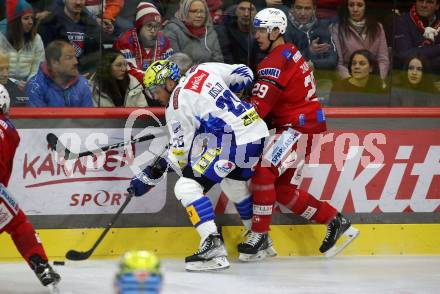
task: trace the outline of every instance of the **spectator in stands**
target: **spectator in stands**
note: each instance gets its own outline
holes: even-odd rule
[[[101,25],[104,31],[109,34],[113,34],[115,30],[114,23],[118,15],[124,4],[124,0],[90,0],[86,0],[86,8],[95,18],[98,24]],[[101,2],[103,1],[103,11],[101,11]]]
[[[29,97],[28,106],[39,107],[93,107],[92,95],[86,79],[78,73],[78,61],[75,52],[75,48],[69,43],[63,40],[55,40],[46,47],[46,62],[42,63],[37,74],[28,81],[26,88],[26,93]]]
[[[93,80],[92,91],[94,105],[101,107],[133,107],[160,106],[153,100],[150,101],[144,93],[142,84],[133,76],[128,71],[128,65],[122,54],[112,49],[106,49],[103,54],[100,60],[100,64]]]
[[[252,69],[256,64],[256,55],[258,51],[258,47],[254,37],[252,23],[257,11],[255,6],[251,0],[238,0],[237,5],[232,5],[227,11],[222,24],[216,27],[216,29],[221,47],[225,63],[234,64],[244,64],[249,65]]]
[[[8,92],[10,96],[11,101],[10,102],[12,107],[22,106],[26,106],[28,98],[25,96],[24,91],[20,90],[18,86],[9,78],[9,57],[7,54],[0,51],[0,83],[5,87]]]
[[[350,57],[348,65],[350,77],[346,79],[335,82],[331,91],[329,105],[334,106],[385,106],[389,105],[389,99],[387,94],[387,90],[382,87],[381,79],[375,74],[377,71],[377,62],[374,56],[370,51],[363,49],[353,52]]]
[[[140,2],[148,2],[153,4],[159,12],[164,22],[174,14],[177,9],[180,0],[169,0],[165,1],[157,0],[130,0],[125,2],[123,7],[119,13],[115,24],[117,31],[124,32],[132,28],[136,18],[136,13],[137,7]]]
[[[85,0],[64,0],[63,5],[55,5],[54,11],[42,21],[39,27],[39,32],[46,47],[52,40],[62,39],[70,42],[75,49],[77,58],[79,58],[79,71],[84,74],[95,71],[96,61],[99,58],[100,42],[102,36],[102,43],[110,42],[111,36],[105,33],[100,34],[100,27],[96,21],[85,9]]]
[[[32,6],[34,10],[36,23],[38,23],[46,17],[49,16],[54,7],[54,6],[58,0],[28,0],[28,1]]]
[[[389,59],[388,48],[384,31],[382,24],[376,21],[374,17],[374,11],[371,11],[368,0],[344,0],[340,7],[338,23],[331,26],[331,31],[332,37],[335,42],[338,55],[338,63],[337,67],[339,75],[342,79],[346,79],[350,77],[349,69],[348,65],[350,57],[354,51],[362,49],[368,49],[374,56],[378,63],[380,75],[384,88],[386,85],[385,80],[388,74],[390,64]]]
[[[33,13],[32,6],[24,0],[7,0],[7,19],[8,23],[7,28],[6,35],[0,34],[0,51],[6,52],[9,56],[9,78],[15,82],[23,95],[27,81],[37,73],[39,65],[44,59],[44,47],[40,35],[37,34],[33,19]]]
[[[326,19],[317,19],[315,15],[316,11],[316,0],[293,0],[292,5],[290,10],[285,11],[288,18],[288,25],[285,35],[285,39],[296,46],[301,52],[306,60],[313,65],[315,77],[317,82],[317,96],[320,97],[322,103],[327,103],[332,85],[332,81],[334,78],[334,72],[337,62],[337,53],[329,28],[332,20]]]
[[[217,34],[213,26],[205,0],[182,0],[179,9],[176,13],[175,17],[171,18],[165,27],[164,32],[170,39],[172,47],[175,52],[183,52],[189,55],[195,63],[199,63],[211,61],[219,62],[223,62],[223,56],[221,51]]]
[[[126,32],[117,39],[113,46],[114,49],[120,51],[128,62],[130,67],[129,72],[138,79],[138,80],[142,85],[145,71],[151,63],[157,60],[162,60],[167,58],[174,53],[171,47],[170,39],[161,32],[160,33],[162,19],[160,14],[153,4],[145,2],[140,2],[137,8],[135,27]]]
[[[440,0],[416,0],[410,11],[397,19],[395,27],[395,41],[396,65],[402,65],[403,61],[416,54],[422,55],[429,60],[434,73],[440,74],[440,15],[439,10],[440,4]]]
[[[429,68],[429,62],[421,55],[415,55],[408,60],[405,64],[405,71],[400,71],[398,75],[393,75],[393,81],[397,81],[393,85],[391,92],[391,106],[440,106],[440,93],[434,86],[434,80]]]
[[[305,58],[313,63],[314,69],[335,69],[337,62],[337,52],[329,30],[330,20],[318,20],[315,15],[316,9],[316,0],[293,0],[291,9],[288,13],[288,27],[285,35],[285,39],[294,44],[302,53]]]

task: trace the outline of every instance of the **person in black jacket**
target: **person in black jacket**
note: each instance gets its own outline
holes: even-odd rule
[[[440,69],[440,0],[431,0],[429,1],[416,1],[409,11],[397,19],[395,26],[394,40],[395,60],[395,67],[402,67],[407,59],[414,54],[418,54],[423,56],[430,61],[431,68],[435,74],[440,75]]]
[[[222,24],[215,27],[218,35],[225,63],[234,64],[245,64],[252,68],[256,65],[256,61],[258,49],[252,30],[253,29],[252,22],[257,11],[255,5],[249,0],[239,0],[237,4],[230,7],[227,11]]]
[[[79,60],[79,72],[84,75],[95,71],[96,61],[99,57],[99,51],[101,43],[112,43],[110,36],[100,31],[100,27],[98,24],[85,9],[85,1],[65,0],[63,4],[56,5],[53,12],[41,22],[38,31],[42,38],[45,46],[57,39],[65,40],[72,44],[76,52],[76,56]]]
[[[317,94],[322,103],[326,104],[329,98],[330,90],[334,80],[336,80],[334,70],[337,64],[337,53],[335,44],[333,41],[329,28],[333,20],[329,19],[317,19],[316,14],[317,4],[316,0],[293,0],[292,5],[290,10],[285,11],[288,19],[288,24],[285,36],[286,40],[294,44],[300,51],[306,60],[313,65],[317,86]]]

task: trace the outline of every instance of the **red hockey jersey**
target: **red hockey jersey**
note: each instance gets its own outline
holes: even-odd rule
[[[13,162],[14,156],[19,143],[20,142],[20,138],[17,131],[13,125],[11,121],[1,114],[0,115],[0,183],[7,187],[12,172]]]
[[[260,117],[264,118],[270,127],[280,128],[281,127],[291,127],[303,133],[319,133],[326,130],[326,123],[324,113],[318,100],[315,93],[316,88],[313,73],[299,51],[294,45],[287,43],[276,47],[272,52],[261,61],[257,68],[256,78],[254,86],[252,90],[251,102],[255,107]]]

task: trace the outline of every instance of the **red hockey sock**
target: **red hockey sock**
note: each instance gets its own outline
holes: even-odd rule
[[[269,231],[270,223],[271,225],[273,207],[276,200],[276,193],[275,189],[274,184],[276,177],[270,169],[271,168],[264,168],[258,165],[252,178],[251,184],[251,188],[253,200],[253,210],[252,227],[252,231],[260,233],[264,233]]]
[[[299,189],[295,189],[295,186],[291,185],[277,185],[277,201],[285,206],[289,209],[295,214],[303,217],[313,222],[321,224],[327,224],[337,215],[337,210],[326,201],[321,201],[317,199],[313,196],[307,192]]]
[[[37,254],[44,260],[48,260],[46,254],[42,245],[35,231],[32,226],[29,222],[25,214],[20,210],[17,216],[7,225],[5,229],[9,233],[17,248],[17,249],[23,257],[28,263],[30,266],[29,259],[32,255]]]

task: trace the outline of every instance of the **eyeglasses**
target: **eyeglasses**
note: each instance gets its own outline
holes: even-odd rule
[[[148,24],[144,24],[144,26],[147,30],[152,31],[157,31],[161,29],[161,24],[153,23],[146,23]]]

